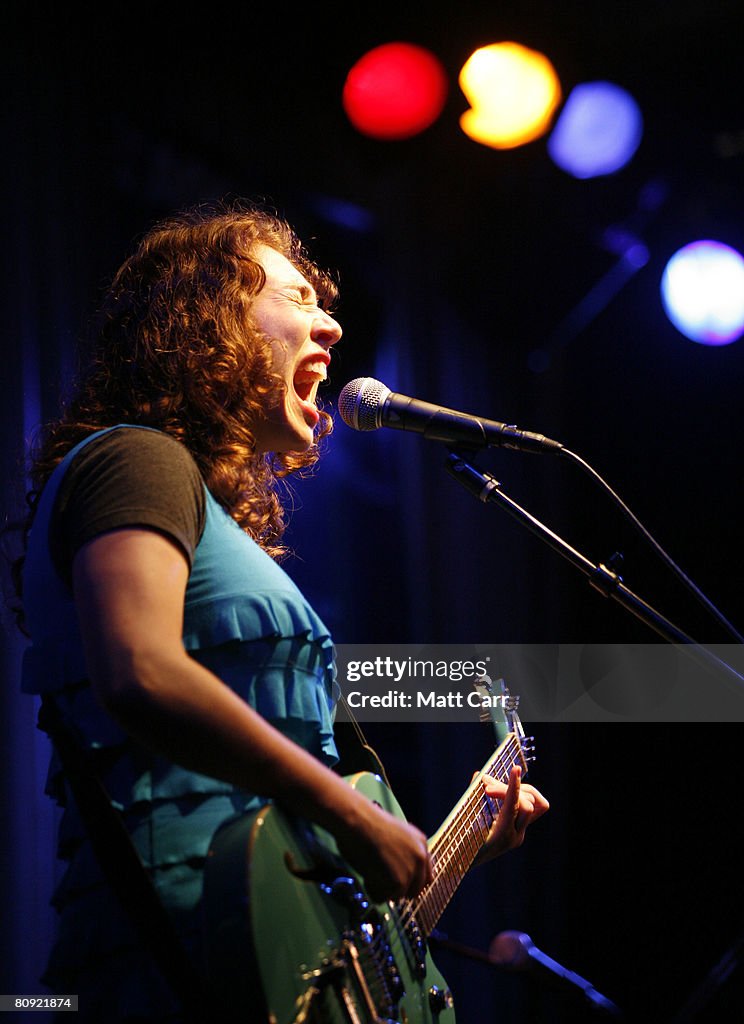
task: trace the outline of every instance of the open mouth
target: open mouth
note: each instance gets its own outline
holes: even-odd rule
[[[319,385],[327,379],[327,368],[323,362],[317,361],[304,366],[295,373],[293,380],[293,388],[305,412],[317,422],[318,412],[315,404]]]
[[[297,371],[293,379],[294,389],[301,401],[314,403],[319,384],[327,378],[327,373],[325,364],[319,361],[303,367]]]

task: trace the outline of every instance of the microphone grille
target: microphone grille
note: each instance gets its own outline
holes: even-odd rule
[[[384,401],[390,393],[389,389],[379,381],[369,377],[355,379],[345,385],[339,394],[338,401],[338,411],[343,421],[351,428],[361,431],[368,431],[376,429],[381,426],[379,414]]]

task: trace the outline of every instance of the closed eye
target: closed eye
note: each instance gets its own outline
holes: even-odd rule
[[[320,308],[317,297],[310,288],[291,288],[286,292],[287,296],[299,305],[311,309],[315,309]]]
[[[326,296],[319,298],[314,289],[306,285],[293,285],[282,288],[281,293],[295,304],[301,306],[309,311],[317,310],[322,312],[331,317],[336,316]]]

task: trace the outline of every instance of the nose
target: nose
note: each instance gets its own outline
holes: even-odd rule
[[[311,339],[326,348],[329,348],[337,342],[338,342],[342,335],[342,329],[338,322],[325,311],[318,309],[317,315],[314,319],[311,329]]]

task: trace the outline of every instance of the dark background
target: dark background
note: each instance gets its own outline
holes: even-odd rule
[[[74,346],[102,289],[134,239],[156,219],[185,204],[232,196],[265,200],[294,224],[320,262],[339,271],[343,330],[326,399],[331,406],[345,381],[369,374],[401,392],[521,425],[559,439],[600,471],[712,602],[741,628],[741,401],[744,343],[711,349],[685,340],[663,316],[658,285],[666,260],[687,241],[710,236],[744,250],[741,59],[744,19],[738,2],[542,3],[359,6],[283,9],[217,3],[190,11],[165,5],[7,9],[2,58],[4,93],[2,471],[9,515],[21,504],[23,446],[56,407],[75,367]],[[670,1021],[744,929],[739,852],[741,784],[737,725],[651,724],[619,718],[610,725],[535,724],[539,758],[532,775],[553,806],[521,850],[471,875],[441,924],[453,939],[483,950],[498,931],[517,927],[616,1001],[633,1021]],[[391,431],[355,435],[340,422],[314,479],[296,484],[290,570],[343,643],[650,642],[650,630],[588,587],[576,571],[500,510],[479,505],[449,478],[439,446]],[[476,45],[512,38],[548,54],[565,88],[592,79],[611,79],[632,92],[645,114],[644,140],[631,165],[612,177],[578,183],[550,163],[543,139],[511,152],[495,152],[466,139],[457,123],[465,105],[456,74]],[[9,626],[3,634],[3,831],[1,992],[35,992],[49,934],[53,814],[41,796],[47,748],[34,729],[35,708],[16,693],[21,642]],[[593,482],[564,460],[499,451],[479,458],[513,496],[595,562],[622,551],[625,583],[703,644],[728,638],[660,563]],[[446,110],[430,130],[410,141],[385,144],[358,136],[344,116],[339,97],[347,69],[370,47],[398,38],[429,46],[444,63],[452,85]],[[367,728],[408,815],[431,832],[493,745],[488,726],[371,726]],[[592,1020],[579,999],[440,951],[437,960],[456,993],[461,1024]],[[581,318],[575,310],[618,266],[611,240],[620,230],[647,244],[651,259]],[[741,972],[737,965],[695,1020],[740,1021],[743,1015]],[[553,356],[542,374],[530,369],[530,352],[547,347]]]

